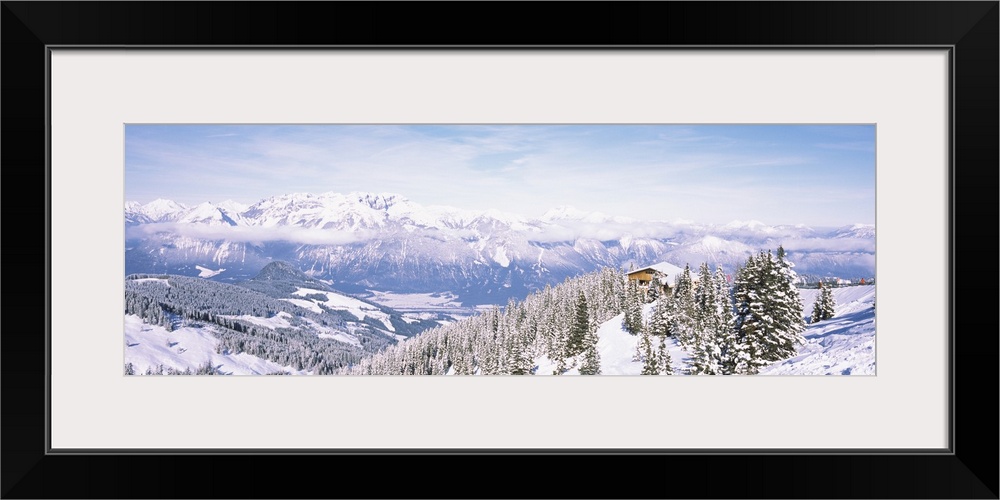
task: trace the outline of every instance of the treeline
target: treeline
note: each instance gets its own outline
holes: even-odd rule
[[[762,367],[794,355],[804,327],[801,301],[794,285],[796,278],[781,246],[775,256],[769,251],[748,258],[730,285],[721,267],[712,274],[707,264],[702,264],[695,279],[688,265],[671,286],[662,288],[655,282],[646,290],[617,270],[607,268],[575,278],[533,294],[521,302],[510,301],[503,310],[497,307],[470,319],[434,328],[347,368],[340,373],[372,375],[430,375],[449,374],[520,375],[537,373],[536,359],[546,355],[555,365],[554,375],[576,368],[583,374],[600,374],[596,330],[599,325],[623,313],[622,329],[639,336],[634,360],[643,362],[643,375],[672,374],[671,360],[665,345],[666,336],[673,336],[691,355],[690,374],[757,374]],[[653,304],[647,320],[642,312],[646,304]]]
[[[220,353],[246,353],[300,370],[307,370],[319,374],[331,374],[341,367],[356,363],[368,355],[383,349],[395,341],[376,330],[365,327],[349,328],[338,315],[316,313],[242,287],[195,278],[178,276],[130,275],[125,282],[125,313],[139,316],[148,323],[163,326],[169,330],[182,325],[198,326],[199,322],[214,325],[213,334],[219,341],[215,350]],[[264,318],[271,317],[282,312],[287,313],[290,327],[271,328],[229,316],[249,315]],[[350,331],[361,343],[360,347],[317,335],[327,330]],[[148,281],[142,278],[157,278]]]

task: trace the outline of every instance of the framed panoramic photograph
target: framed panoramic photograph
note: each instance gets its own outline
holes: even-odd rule
[[[929,49],[904,52],[691,51],[495,51],[484,53],[437,50],[328,51],[158,52],[52,51],[52,308],[52,387],[52,445],[58,449],[144,448],[477,449],[735,449],[948,449],[947,334],[947,50]],[[146,424],[176,429],[171,434],[124,432],[108,415],[185,396],[229,409],[262,397],[300,413],[304,422],[341,428],[394,425],[401,402],[414,409],[406,423],[435,432],[386,435],[329,432],[318,436],[306,424],[276,435],[252,434],[258,422],[237,420],[225,434],[199,432],[200,419],[153,413]],[[540,429],[515,417],[525,407],[542,412],[590,412],[599,421],[612,419],[644,393],[672,394],[640,405],[698,433],[653,432],[640,426],[593,434],[587,418]],[[816,407],[874,407],[891,398],[894,403],[869,418],[810,434]],[[737,403],[755,427],[774,428],[773,405],[792,396],[799,403],[782,409],[784,433],[749,433],[725,426],[726,408]],[[247,108],[248,100],[273,84],[257,74],[262,66],[300,82],[298,94]],[[739,70],[783,77],[706,94],[694,90]],[[98,199],[77,159],[118,165]],[[483,417],[454,423],[429,410],[440,401],[465,401]],[[62,280],[88,282],[98,296],[117,295],[118,309],[81,300]],[[79,316],[121,334],[93,339],[76,334]],[[192,70],[202,77],[196,93],[214,96],[208,108],[179,85]],[[96,363],[115,369],[113,389],[94,395],[77,387],[108,382]],[[614,82],[627,82],[628,93],[607,101],[586,100]],[[363,92],[401,72],[413,73],[384,92]],[[79,225],[80,206],[101,214],[100,224]],[[913,220],[933,244],[912,246]],[[675,412],[676,400],[699,400],[699,411]],[[914,315],[909,292],[919,284],[924,305]],[[513,87],[505,80],[535,74],[532,86]],[[86,248],[62,243],[103,233]],[[301,375],[316,379],[306,385],[272,375]],[[483,420],[509,424],[478,432]],[[339,395],[334,399],[304,397],[316,391]],[[86,403],[94,409],[86,415],[70,410]],[[174,96],[150,101],[132,93]],[[595,72],[616,76],[612,82],[589,76]],[[96,269],[120,269],[115,280]],[[906,182],[907,191],[879,188]]]
[[[246,375],[290,374],[311,375],[876,375],[875,326],[875,124],[800,125],[512,124],[478,125],[207,125],[125,124],[125,374]]]
[[[963,200],[996,211],[997,2],[760,4],[754,13],[773,13],[757,35],[722,28],[750,14],[748,5],[645,4],[628,18],[677,20],[709,13],[723,21],[703,33],[643,27],[654,39],[617,48],[582,34],[526,47],[470,34],[443,45],[422,35],[406,40],[345,32],[324,41],[261,28],[274,19],[319,19],[322,4],[113,4],[4,2],[5,95],[21,97],[32,87],[46,96],[43,107],[4,106],[5,133],[4,164],[37,168],[45,188],[44,289],[7,304],[36,312],[44,321],[4,340],[4,453],[4,473],[3,496],[303,496],[281,480],[229,481],[206,493],[155,480],[149,460],[169,460],[174,476],[336,458],[358,485],[380,480],[378,470],[402,471],[392,496],[413,496],[401,486],[480,455],[541,467],[546,456],[605,458],[612,473],[579,491],[611,497],[997,497],[995,429],[981,429],[969,415],[996,417],[996,406],[955,388],[956,379],[995,375],[995,336],[972,345],[960,333],[991,329],[955,313],[961,272],[973,273],[955,234]],[[374,15],[395,27],[416,12],[406,5],[375,14],[367,4],[347,4],[332,20]],[[622,477],[661,476],[663,469],[709,488],[694,492],[670,485],[622,486]],[[77,460],[93,460],[90,486],[46,480]],[[110,15],[132,20],[130,28],[82,29]],[[851,471],[822,482],[811,479],[824,466]],[[561,484],[529,496],[576,495]],[[11,384],[35,376],[38,394]],[[194,15],[218,28],[206,39]],[[488,495],[521,496],[510,483]],[[469,479],[491,478],[486,462]],[[128,465],[104,465],[126,454]],[[583,5],[581,15],[607,14]]]

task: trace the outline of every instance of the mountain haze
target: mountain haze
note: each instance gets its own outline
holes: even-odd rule
[[[681,221],[667,223],[670,214],[651,214],[648,222],[562,206],[532,218],[498,210],[476,211],[436,205],[422,205],[396,194],[356,193],[290,194],[271,197],[248,206],[230,201],[189,206],[161,199],[144,205],[130,201],[125,204],[126,248],[126,273],[166,273],[197,276],[197,266],[225,268],[213,280],[237,282],[252,278],[273,261],[285,261],[304,276],[352,293],[377,290],[411,293],[452,291],[468,304],[502,303],[599,267],[625,268],[667,261],[681,266],[706,261],[732,271],[756,250],[784,245],[800,277],[874,277],[875,225],[858,224],[835,228],[814,228],[804,225],[769,225],[756,221],[736,221],[720,226]]]

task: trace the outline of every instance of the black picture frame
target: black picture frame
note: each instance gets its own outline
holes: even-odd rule
[[[118,2],[3,2],[0,10],[3,144],[0,156],[9,188],[4,209],[8,239],[2,250],[9,272],[2,346],[2,494],[4,498],[165,498],[298,498],[315,496],[316,484],[299,474],[336,459],[339,477],[316,477],[321,497],[455,497],[924,498],[998,498],[997,377],[996,277],[998,148],[998,39],[999,2],[642,2],[555,4],[545,10],[537,3]],[[85,47],[126,46],[457,46],[470,48],[494,46],[686,47],[950,47],[952,64],[951,277],[952,343],[952,446],[947,454],[845,454],[602,454],[372,453],[348,456],[289,454],[49,454],[47,447],[46,333],[51,312],[38,297],[48,297],[49,267],[47,144],[47,46]],[[442,471],[458,470],[465,481],[484,486],[476,492],[449,485]],[[558,461],[580,471],[569,479],[550,474]],[[541,486],[527,487],[519,476],[544,478]]]

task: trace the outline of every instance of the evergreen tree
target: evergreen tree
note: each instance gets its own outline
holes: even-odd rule
[[[642,308],[643,300],[636,281],[630,280],[627,288],[624,305],[623,328],[630,334],[635,335],[639,333],[642,328],[643,319],[642,316]]]
[[[669,296],[665,294],[655,303],[651,312],[649,320],[644,328],[652,335],[663,337],[670,334],[670,327],[673,317],[672,309],[673,299]]]
[[[718,294],[716,284],[706,262],[699,268],[699,277],[694,294],[694,327],[691,338],[691,345],[693,353],[690,374],[715,374],[719,372],[721,353],[718,343],[724,327],[720,317]]]
[[[718,321],[717,344],[719,348],[719,374],[735,374],[735,354],[738,350],[734,321],[731,293],[725,274],[721,267],[717,267],[714,278],[716,293]]]
[[[666,337],[660,337],[659,341],[659,345],[657,353],[660,374],[669,375],[673,375],[672,363],[672,359],[666,348]]]
[[[773,257],[770,251],[759,253],[755,258],[751,257],[738,275],[735,292],[737,341],[739,345],[736,362],[736,373],[756,374],[760,368],[773,362],[788,358],[796,353],[796,344],[804,342],[800,332],[804,329],[801,300],[794,284],[795,276],[790,264],[784,258],[784,249],[779,247],[777,259]]]
[[[812,323],[832,318],[834,313],[835,302],[832,293],[832,289],[819,282],[819,293],[813,305],[810,321]]]
[[[601,373],[600,364],[600,357],[597,349],[598,339],[595,328],[588,328],[585,338],[584,357],[579,370],[581,375],[597,375]]]
[[[822,313],[822,319],[830,319],[834,317],[835,313],[835,301],[832,288],[826,288],[821,294],[823,310]]]
[[[571,357],[583,352],[586,347],[586,337],[588,333],[590,321],[589,318],[588,305],[584,294],[581,289],[577,295],[575,306],[575,312],[572,321],[567,342],[567,357]]]
[[[643,361],[643,368],[640,375],[659,375],[660,369],[658,362],[658,353],[653,348],[649,333],[644,329],[640,335],[639,341],[637,345],[641,354],[641,361]]]
[[[671,335],[675,336],[682,345],[692,347],[694,342],[695,316],[695,300],[693,282],[690,272],[690,266],[686,264],[683,272],[675,277],[675,284],[673,296],[672,313],[670,328]]]
[[[797,346],[805,342],[802,333],[805,327],[801,297],[795,284],[799,280],[793,269],[794,264],[787,260],[783,247],[779,245],[776,254],[776,258],[773,265],[777,273],[772,294],[776,301],[775,316],[777,323],[772,334],[772,355],[768,360],[775,361],[789,358],[797,353]],[[830,306],[830,317],[832,317],[832,289],[829,296]]]

